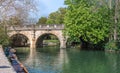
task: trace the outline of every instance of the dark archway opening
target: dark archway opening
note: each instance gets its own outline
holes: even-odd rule
[[[36,46],[38,48],[46,46],[50,46],[48,47],[53,46],[51,47],[56,46],[58,46],[56,47],[60,46],[60,42],[57,36],[56,36],[52,34],[44,34],[42,35],[37,39]]]
[[[11,39],[11,46],[14,47],[29,47],[30,45],[30,41],[29,40],[25,35],[21,34],[16,34],[12,36]]]

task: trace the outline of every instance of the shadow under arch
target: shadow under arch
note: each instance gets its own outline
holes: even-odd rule
[[[19,33],[15,33],[17,34],[12,34],[14,35],[10,36],[11,43],[11,47],[29,47],[30,45],[30,40],[26,35]]]
[[[50,33],[43,33],[45,34],[41,34],[37,39],[36,42],[36,46],[37,48],[45,46],[56,46],[56,45],[60,47],[61,41],[60,43],[60,39],[57,35]],[[44,40],[51,40],[52,39],[53,40],[57,40],[59,42],[55,43],[57,42],[54,43],[50,43],[52,44],[44,42]],[[51,41],[49,41],[49,42],[50,42]]]

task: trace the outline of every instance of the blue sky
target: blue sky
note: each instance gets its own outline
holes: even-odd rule
[[[63,7],[65,7],[64,2],[64,0],[37,0],[37,5],[36,3],[37,7],[38,10],[36,14],[37,18],[40,18],[42,16],[47,16],[52,12],[54,12],[58,10],[58,8]]]

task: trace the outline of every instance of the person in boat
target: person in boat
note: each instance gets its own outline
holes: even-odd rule
[[[5,51],[4,49],[5,53],[6,54],[4,55],[9,56],[10,47],[9,49],[9,47],[5,47]]]
[[[15,55],[17,54],[11,54],[10,56],[10,60],[14,60],[12,59],[18,60],[17,56]]]
[[[25,73],[24,70],[23,66],[21,64],[18,60],[14,59],[12,59],[12,63],[11,61],[13,67],[17,73]]]
[[[10,60],[13,67],[17,73],[28,73],[28,72],[20,62],[19,62],[17,57],[15,53],[17,51],[14,49],[10,48],[9,55]]]
[[[10,48],[9,54],[8,58],[9,56],[10,61],[14,59],[17,60],[18,59],[15,53],[17,51],[14,49]]]

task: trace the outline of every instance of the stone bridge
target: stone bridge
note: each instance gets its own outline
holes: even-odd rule
[[[58,39],[60,43],[60,48],[66,48],[66,40],[63,34],[62,30],[64,29],[64,25],[38,25],[40,26],[34,25],[26,25],[24,26],[9,26],[7,27],[8,33],[6,34],[8,34],[10,38],[17,34],[21,34],[27,37],[28,39],[30,44],[30,48],[36,48],[36,44],[38,39],[39,38],[43,35],[46,34],[50,34],[55,35]]]

